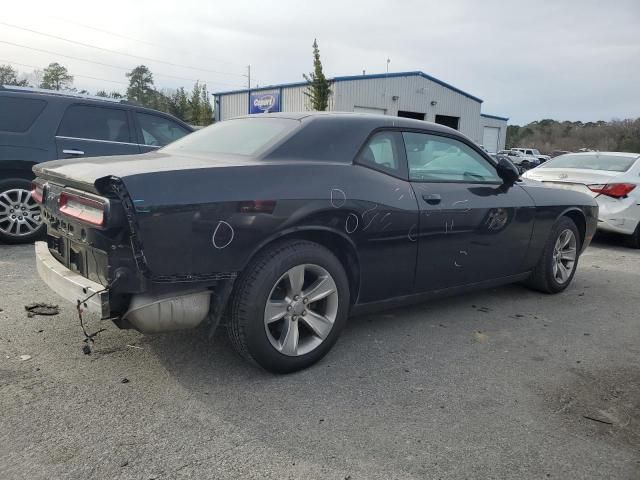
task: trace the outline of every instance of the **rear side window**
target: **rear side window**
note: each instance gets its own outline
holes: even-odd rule
[[[164,117],[150,114],[137,113],[136,115],[142,132],[144,144],[152,146],[164,146],[186,135],[189,131],[177,123]]]
[[[0,97],[0,131],[16,133],[21,133],[27,131],[33,124],[37,118],[44,109],[47,103],[45,100],[28,98],[10,97]]]
[[[398,175],[400,172],[400,154],[398,151],[398,145],[396,141],[396,133],[389,131],[376,133],[372,136],[366,145],[361,151],[356,160],[359,163],[384,172]]]
[[[131,139],[127,112],[124,110],[105,107],[99,107],[87,105],[73,105],[66,110],[58,131],[58,135],[68,137],[119,142],[131,142]]]

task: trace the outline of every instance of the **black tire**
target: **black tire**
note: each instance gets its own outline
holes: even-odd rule
[[[530,288],[546,293],[554,294],[562,292],[570,285],[572,281],[578,266],[580,247],[581,249],[579,232],[574,222],[569,217],[561,217],[553,227],[539,260],[530,277],[525,283]],[[576,259],[568,280],[563,283],[558,282],[553,273],[553,266],[554,260],[553,256],[554,248],[559,236],[567,229],[572,231],[576,240]]]
[[[634,232],[629,238],[628,240],[628,244],[631,248],[640,249],[640,223],[639,223]]]
[[[41,225],[29,233],[25,231],[22,235],[14,232],[5,231],[8,227],[8,222],[0,222],[0,241],[13,244],[29,243],[42,237],[45,230],[44,224],[40,223],[40,220],[38,216],[38,222]],[[19,189],[29,191],[31,190],[31,181],[23,178],[10,178],[8,179],[0,180],[0,195],[13,190]],[[0,211],[4,211],[6,199],[2,199],[0,202]]]
[[[347,276],[341,263],[331,251],[319,244],[302,240],[290,240],[277,243],[261,252],[248,265],[237,280],[231,300],[228,331],[231,342],[240,355],[269,371],[277,373],[289,373],[308,367],[322,358],[333,346],[346,322],[349,308],[349,285]],[[320,266],[330,274],[335,283],[338,299],[337,314],[331,331],[317,347],[304,355],[294,356],[287,356],[276,349],[268,338],[264,322],[265,308],[270,295],[279,279],[294,266],[311,264]]]

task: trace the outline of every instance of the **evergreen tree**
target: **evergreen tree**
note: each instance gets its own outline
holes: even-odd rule
[[[201,90],[199,82],[196,82],[194,85],[189,102],[190,108],[190,116],[189,120],[192,125],[198,125],[200,121],[201,115],[202,103],[201,94]]]
[[[69,74],[67,68],[56,62],[50,63],[48,67],[44,69],[41,83],[39,84],[40,88],[57,90],[64,89],[71,86],[73,82],[73,76]]]
[[[316,38],[314,41],[313,45],[314,71],[309,74],[303,74],[304,79],[308,82],[308,88],[304,93],[309,98],[312,109],[319,111],[324,111],[328,108],[329,96],[331,93],[329,80],[324,75],[318,46]]]
[[[158,101],[155,95],[153,76],[150,70],[145,65],[139,65],[126,75],[129,79],[129,86],[127,89],[127,98],[145,106],[150,106],[154,101]]]
[[[28,81],[25,79],[18,79],[18,73],[12,66],[7,64],[8,65],[0,65],[0,85],[24,86],[28,86]]]
[[[201,107],[198,125],[205,126],[211,124],[212,120],[213,112],[207,89],[206,84],[201,85]]]

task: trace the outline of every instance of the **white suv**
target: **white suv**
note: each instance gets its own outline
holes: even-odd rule
[[[539,164],[547,161],[551,159],[551,157],[550,156],[541,154],[538,149],[529,148],[515,147],[517,148],[512,148],[512,150],[519,151],[528,156],[534,157],[539,160]]]

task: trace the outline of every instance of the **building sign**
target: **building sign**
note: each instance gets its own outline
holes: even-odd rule
[[[273,93],[251,93],[250,98],[250,114],[280,112],[280,92],[275,92]]]

